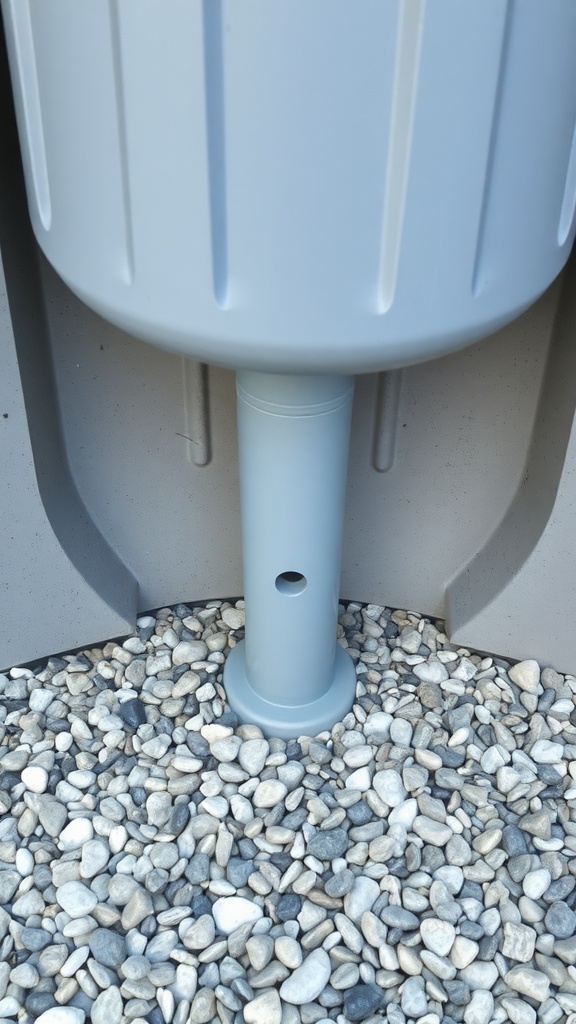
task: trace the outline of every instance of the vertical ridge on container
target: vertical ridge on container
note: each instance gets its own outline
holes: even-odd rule
[[[9,0],[9,16],[6,20],[6,32],[12,30],[15,51],[17,58],[14,76],[18,83],[21,105],[26,132],[30,172],[37,210],[43,228],[47,233],[50,229],[52,218],[51,201],[39,89],[37,76],[34,40],[29,0]],[[25,76],[22,69],[26,69]]]
[[[492,190],[496,151],[501,113],[504,88],[504,81],[511,36],[511,29],[515,5],[515,0],[506,0],[506,9],[502,29],[498,78],[494,100],[493,115],[485,174],[484,186],[480,209],[480,217],[478,227],[476,252],[474,257],[471,290],[474,297],[478,296],[482,290],[483,284],[482,276],[485,270],[485,251],[487,216]]]
[[[409,172],[424,19],[426,0],[401,0],[397,34],[397,48],[390,120],[389,146],[386,171],[383,218],[381,239],[379,313],[386,313],[393,303],[396,286]]]
[[[575,124],[573,135],[569,159],[567,169],[565,187],[558,228],[558,244],[562,247],[566,242],[573,226],[575,211],[576,213],[576,126]]]
[[[124,87],[122,61],[120,15],[119,16],[118,0],[109,0],[110,35],[111,39],[112,63],[117,112],[118,145],[120,169],[122,201],[124,224],[126,268],[126,284],[131,285],[134,279],[134,245],[132,207],[130,192],[130,184]]]
[[[207,138],[208,173],[213,287],[214,297],[218,306],[224,308],[227,300],[228,284],[225,136],[224,113],[224,79],[222,13],[222,0],[203,0],[202,12],[203,24],[203,44],[206,134]]]

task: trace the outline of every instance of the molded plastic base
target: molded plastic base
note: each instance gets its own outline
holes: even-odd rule
[[[356,673],[353,661],[340,645],[336,644],[335,675],[329,690],[319,699],[308,704],[296,706],[285,706],[268,702],[255,693],[247,679],[244,646],[243,640],[230,652],[224,670],[224,684],[229,705],[244,722],[257,723],[266,735],[291,740],[303,735],[312,736],[331,727],[345,716],[353,704],[356,688]]]

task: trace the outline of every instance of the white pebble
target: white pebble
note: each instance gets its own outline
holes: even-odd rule
[[[530,750],[530,757],[538,763],[545,764],[554,764],[561,761],[564,753],[564,748],[562,744],[556,743],[546,740],[537,740]]]
[[[222,611],[222,621],[232,629],[239,629],[244,628],[245,622],[245,614],[244,610],[233,607],[229,607]]]
[[[390,807],[397,807],[408,795],[403,785],[400,775],[394,769],[388,769],[376,773],[374,777],[372,785],[377,794],[384,803]]]
[[[98,897],[86,886],[78,881],[69,881],[60,886],[56,891],[56,897],[58,902],[64,911],[72,918],[77,918],[89,915],[98,903]]]
[[[260,905],[242,897],[231,896],[218,899],[213,905],[212,912],[217,930],[224,935],[229,935],[237,928],[243,925],[256,922],[264,915]]]
[[[551,875],[549,870],[545,868],[541,868],[528,872],[522,882],[524,894],[530,899],[537,900],[544,894],[551,884]]]
[[[396,806],[392,808],[388,817],[389,827],[398,824],[404,826],[407,831],[411,830],[413,824],[418,812],[418,804],[416,798],[410,798],[404,800]]]
[[[206,657],[208,653],[208,649],[203,641],[182,641],[177,644],[172,653],[172,663],[177,666],[184,664],[192,664],[203,661]]]
[[[464,1011],[464,1020],[465,1024],[488,1024],[492,1016],[494,1009],[494,999],[490,991],[484,990],[476,990],[472,995],[471,999]]]
[[[30,709],[35,712],[40,713],[44,713],[49,705],[54,700],[55,694],[51,691],[40,688],[34,688],[30,694],[29,701]]]
[[[362,792],[368,791],[371,787],[372,782],[369,767],[363,766],[354,771],[346,778],[345,785],[345,789],[356,790]]]
[[[277,990],[270,988],[256,995],[254,999],[245,1004],[243,1011],[243,1018],[246,1024],[281,1024],[283,1017],[281,1000]]]
[[[504,981],[509,988],[538,1002],[543,1003],[548,999],[550,992],[550,980],[546,975],[539,971],[534,970],[524,965],[520,965],[513,968],[504,975]]]
[[[110,850],[107,844],[100,839],[94,839],[86,842],[82,848],[80,867],[80,876],[85,879],[94,877],[102,871],[106,866],[110,858]]]
[[[63,830],[60,834],[58,841],[59,848],[64,852],[75,851],[73,850],[81,849],[84,844],[92,840],[94,832],[92,823],[89,818],[74,818]]]
[[[48,773],[43,767],[36,765],[31,765],[23,769],[21,776],[22,781],[29,791],[35,793],[40,794],[45,792],[48,784]]]
[[[449,673],[443,664],[438,660],[430,660],[413,666],[412,672],[423,682],[440,683],[445,682],[449,677]]]
[[[426,948],[439,956],[444,956],[448,955],[455,940],[456,934],[454,926],[446,921],[433,918],[425,918],[420,925],[420,934]]]
[[[506,1011],[512,1024],[536,1024],[537,1017],[536,1010],[523,1000],[511,997],[506,997],[501,1000],[502,1008]]]
[[[454,941],[450,954],[450,959],[455,967],[459,970],[466,968],[475,961],[479,951],[479,947],[476,942],[461,935],[457,935]]]
[[[390,738],[394,744],[405,747],[409,747],[411,743],[413,730],[411,725],[407,720],[400,718],[395,718],[390,725]]]
[[[373,712],[366,720],[363,726],[363,731],[366,738],[377,737],[380,742],[389,736],[391,724],[393,720],[392,715],[385,712]]]
[[[286,785],[278,780],[272,779],[268,779],[259,783],[252,798],[254,806],[258,808],[271,808],[276,806],[284,800],[288,791]]]
[[[275,943],[274,950],[276,958],[290,970],[294,970],[299,967],[302,962],[302,949],[298,942],[293,938],[286,935],[282,935],[277,938]]]
[[[85,1011],[79,1008],[68,1006],[55,1006],[42,1013],[36,1020],[36,1024],[84,1024],[86,1017]]]
[[[314,1001],[321,993],[328,983],[332,970],[331,962],[327,953],[322,949],[317,949],[311,952],[308,956],[289,978],[284,981],[280,989],[280,997],[292,1005],[300,1005]]]
[[[26,877],[32,874],[34,867],[34,858],[32,854],[27,848],[19,847],[16,852],[15,859],[15,865],[16,869],[21,876]]]
[[[114,855],[120,852],[124,847],[128,839],[128,833],[124,825],[119,824],[113,827],[108,836],[108,843],[111,853]]]
[[[533,660],[526,660],[512,666],[508,671],[509,678],[524,691],[533,694],[538,693],[540,680],[540,668],[537,662]]]
[[[267,740],[260,738],[255,738],[244,741],[238,751],[238,761],[240,765],[250,776],[254,777],[258,776],[263,769],[270,750]]]

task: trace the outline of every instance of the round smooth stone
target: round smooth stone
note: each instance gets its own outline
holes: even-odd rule
[[[257,777],[263,769],[270,750],[268,741],[263,738],[254,738],[244,741],[238,751],[238,761],[242,769],[248,773],[251,777]]]
[[[244,925],[253,924],[263,917],[263,910],[258,904],[242,897],[230,896],[217,899],[212,907],[212,911],[217,931],[225,935],[229,935],[238,928]]]
[[[447,921],[441,920],[434,918],[426,918],[420,922],[420,932],[422,940],[427,949],[439,956],[443,957],[448,955],[454,943],[456,936],[456,931],[454,926]]]
[[[32,765],[23,769],[21,775],[21,779],[28,791],[35,793],[40,794],[45,792],[48,784],[48,772],[42,767],[38,765]]]
[[[544,922],[546,929],[556,938],[561,939],[570,938],[576,931],[576,914],[564,901],[560,901],[551,906],[548,910],[545,917]]]
[[[275,988],[270,988],[245,1004],[243,1011],[243,1017],[246,1024],[281,1024],[282,1018],[282,1006],[280,996]]]
[[[69,881],[58,887],[56,891],[56,898],[63,910],[73,918],[79,918],[91,914],[98,903],[98,898],[94,892],[82,883],[78,881]]]
[[[373,983],[355,985],[344,992],[344,1010],[346,1018],[351,1022],[363,1021],[372,1014],[376,1013],[383,1004],[384,995],[379,986]]]
[[[283,983],[280,989],[280,997],[288,1003],[298,1006],[316,1000],[328,983],[332,970],[330,958],[324,949],[315,949],[302,963]]]
[[[278,780],[274,779],[268,779],[259,783],[252,798],[254,806],[262,809],[266,809],[275,807],[283,801],[287,795],[288,791],[286,785]]]
[[[127,957],[127,952],[126,941],[123,936],[109,928],[98,928],[91,935],[89,941],[90,948],[92,955],[96,961],[106,967],[115,968],[119,968]]]
[[[336,827],[335,829],[319,830],[310,839],[307,846],[307,853],[312,856],[316,857],[320,860],[332,860],[343,855],[349,844],[348,834],[342,829]]]
[[[85,1011],[79,1008],[68,1006],[55,1006],[42,1013],[36,1020],[36,1024],[84,1024],[86,1017]]]

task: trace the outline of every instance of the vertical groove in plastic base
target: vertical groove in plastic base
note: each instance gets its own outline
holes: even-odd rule
[[[205,364],[182,357],[182,364],[184,408],[184,432],[183,436],[187,442],[187,456],[190,462],[199,467],[209,466],[212,456],[212,446],[209,407],[209,367]]]

